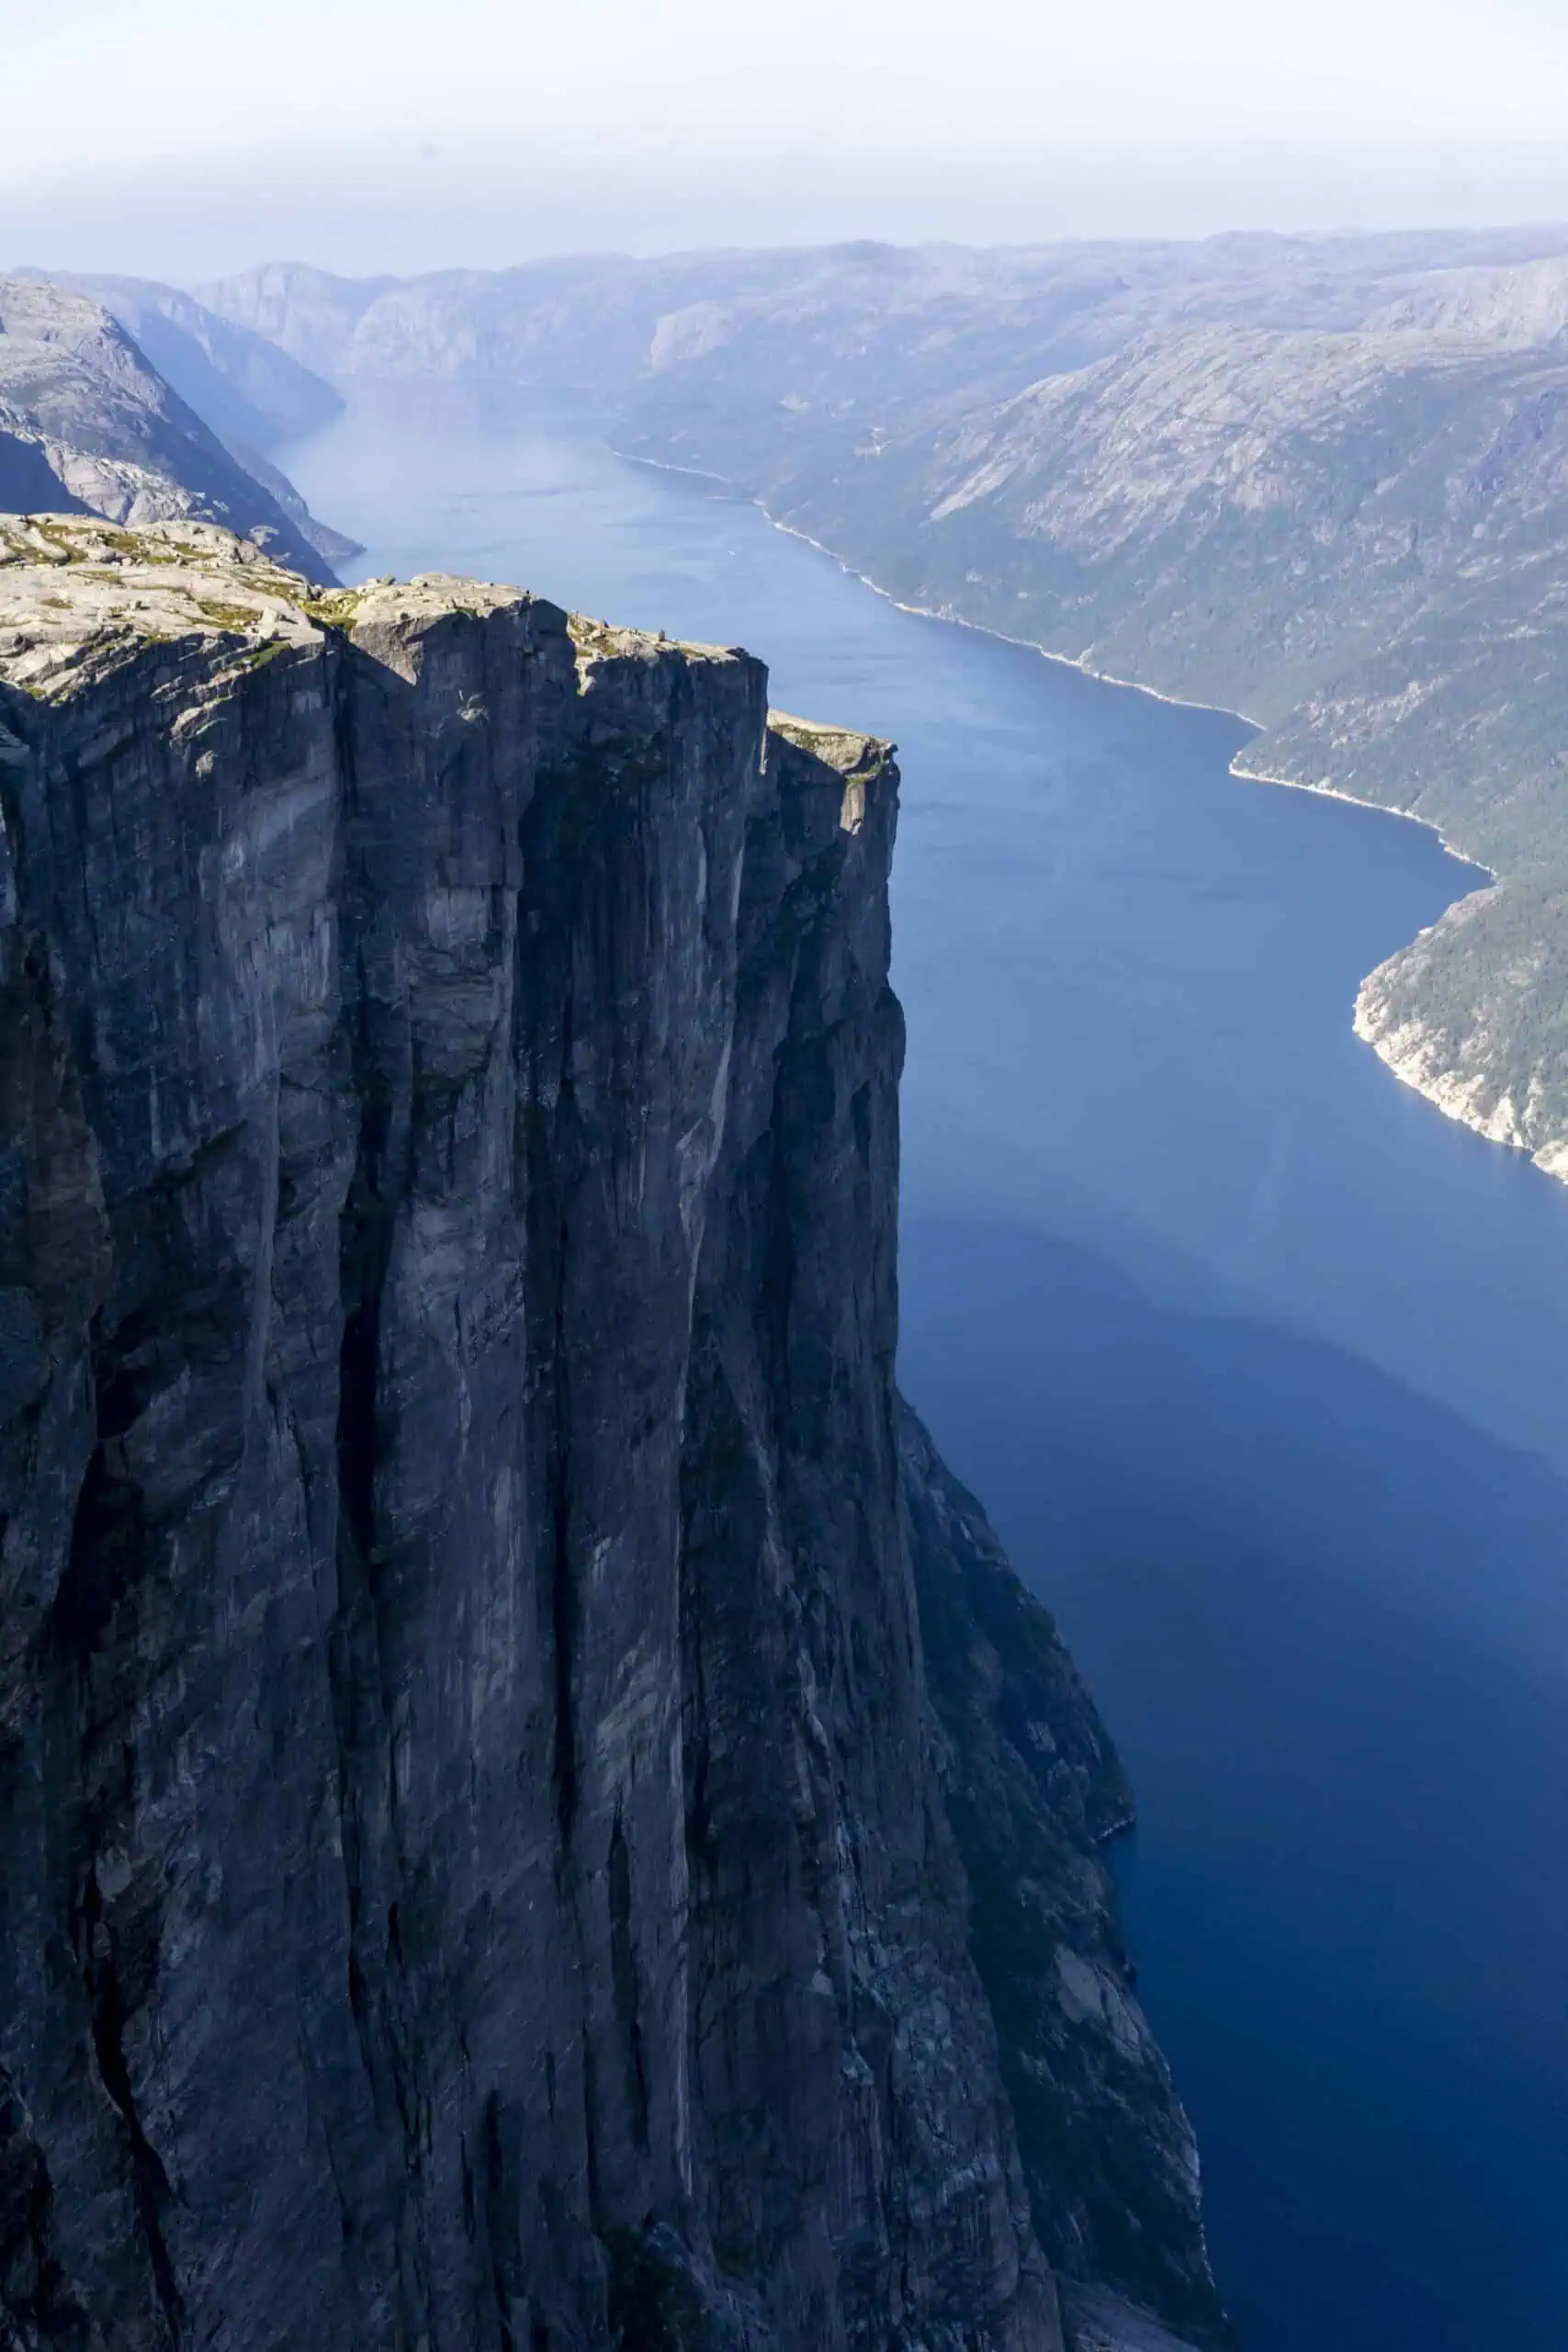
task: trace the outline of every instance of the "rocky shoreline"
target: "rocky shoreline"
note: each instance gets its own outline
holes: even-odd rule
[[[1397,1012],[1391,1001],[1391,981],[1420,943],[1415,943],[1370,974],[1358,991],[1353,1016],[1354,1035],[1371,1047],[1391,1073],[1448,1118],[1493,1143],[1522,1152],[1547,1176],[1568,1183],[1568,1137],[1538,1137],[1534,1130],[1539,1103],[1517,1103],[1484,1067],[1466,1069],[1466,1061],[1484,1050],[1484,1036],[1461,1036]]]

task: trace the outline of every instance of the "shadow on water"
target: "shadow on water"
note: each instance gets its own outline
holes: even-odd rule
[[[1568,2021],[1558,1960],[1568,1936],[1567,1488],[1553,1472],[1333,1345],[1265,1323],[1168,1303],[1191,1290],[1179,1265],[1151,1289],[1094,1250],[1027,1230],[915,1217],[904,1228],[902,1380],[960,1475],[982,1494],[1021,1572],[1055,1610],[1121,1742],[1141,1799],[1143,1826],[1117,1863],[1154,2020],[1194,2102],[1211,2192],[1215,2262],[1254,2352],[1542,2352],[1561,2346],[1568,2303]]]

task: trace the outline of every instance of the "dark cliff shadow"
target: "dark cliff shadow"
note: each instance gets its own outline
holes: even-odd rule
[[[1568,2186],[1568,1487],[1546,1462],[1499,1442],[1346,1351],[1297,1331],[1198,1308],[1191,1272],[1139,1241],[1139,1277],[1090,1249],[1033,1231],[913,1218],[903,1230],[901,1381],[955,1471],[979,1494],[1021,1573],[1055,1611],[1122,1751],[1139,1800],[1141,1828],[1118,1862],[1143,1991],[1197,2123],[1206,2164],[1215,2269],[1251,2352],[1363,2352],[1420,2343],[1424,2352],[1545,2352],[1560,2344],[1568,2272],[1559,2218]]]

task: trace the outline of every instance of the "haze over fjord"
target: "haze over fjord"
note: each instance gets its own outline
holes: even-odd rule
[[[985,241],[1475,223],[1568,215],[1568,170],[1558,131],[1568,110],[1568,15],[1560,0],[1383,0],[1265,12],[1215,0],[1173,13],[1152,0],[1115,0],[1091,12],[980,0],[959,17],[932,0],[867,0],[851,11],[817,0],[772,13],[689,0],[581,0],[572,9],[452,0],[435,49],[427,11],[411,0],[286,0],[261,15],[157,0],[134,14],[96,0],[26,12],[12,3],[6,29],[9,128],[0,167],[0,260],[197,279],[279,254],[351,272],[498,265],[550,252],[774,243],[864,236]]]

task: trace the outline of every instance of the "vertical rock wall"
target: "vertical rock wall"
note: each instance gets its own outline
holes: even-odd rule
[[[748,658],[584,629],[533,600],[444,582],[365,593],[329,628],[246,616],[257,575],[140,573],[133,548],[68,643],[8,637],[1,1007],[4,1649],[0,1656],[0,2286],[16,2345],[557,2346],[692,2342],[1055,2346],[1055,2295],[1035,2248],[927,1746],[892,1419],[897,1015],[885,977],[895,772],[877,746],[766,734],[763,671]],[[147,585],[220,611],[185,634],[134,616]]]
[[[321,599],[249,548],[197,526],[129,535],[61,518],[0,526],[0,2348],[47,2352],[1063,2352],[1053,2269],[1211,2317],[1187,2132],[1151,2044],[1128,2109],[1120,1952],[1092,1854],[1100,1799],[1019,1765],[1019,1708],[1111,1787],[1115,1768],[1065,1659],[987,1715],[988,1535],[901,1418],[894,1389],[899,1012],[886,983],[897,775],[886,746],[767,717],[763,670],[745,655],[604,630],[516,593],[438,579]],[[1083,1965],[1004,1983],[987,1939],[999,1871],[1016,1874],[1035,1943],[1073,1939]],[[1030,2132],[1021,2164],[1008,2093],[1055,2067],[1070,2178]],[[933,1657],[942,1732],[928,1708],[910,1529]],[[999,2057],[987,1992],[1029,2016]],[[943,1783],[982,1898],[973,1916]],[[1121,2184],[1139,2259],[1122,2259]]]

